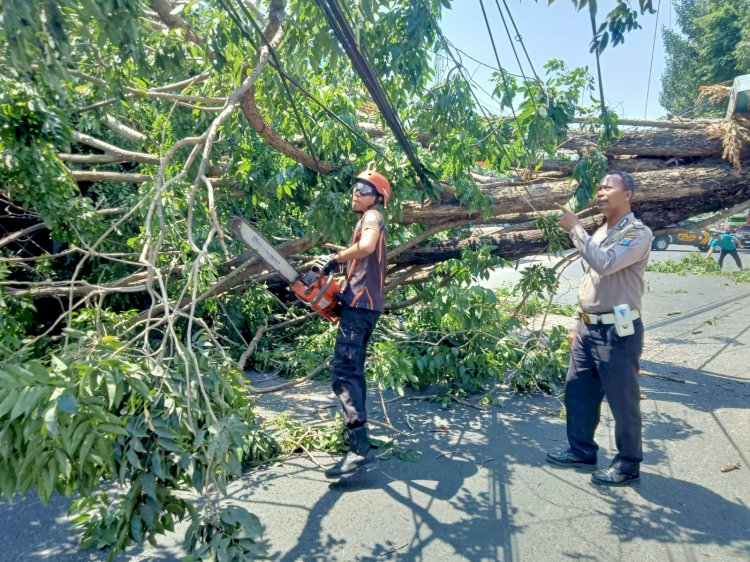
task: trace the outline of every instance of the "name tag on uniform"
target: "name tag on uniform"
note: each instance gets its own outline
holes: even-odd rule
[[[613,307],[615,329],[618,336],[623,337],[633,335],[635,331],[633,323],[632,312],[628,304],[623,304]]]

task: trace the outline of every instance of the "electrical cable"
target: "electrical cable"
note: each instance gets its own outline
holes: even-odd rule
[[[493,50],[498,66],[501,70],[500,71],[501,76],[508,100],[513,117],[518,119],[513,106],[513,97],[512,97],[505,72],[502,68],[492,32],[491,29],[486,12],[483,0],[479,0],[480,5],[483,16],[490,39]]]
[[[539,83],[543,83],[542,82],[536,71],[529,55],[526,48],[521,34],[515,22],[509,7],[506,2],[506,0],[502,0],[511,22],[516,33],[516,38],[520,43],[523,49],[525,55],[532,71],[536,79]],[[498,9],[499,11],[499,4]]]
[[[446,42],[456,51],[461,54],[465,56],[469,59],[491,70],[499,71],[502,70],[485,62],[474,57],[465,51],[456,46],[455,44],[446,38]],[[511,76],[518,78],[523,78],[522,75],[509,72],[506,69],[506,73]]]
[[[301,93],[317,105],[329,116],[342,125],[348,130],[357,138],[365,143],[382,156],[383,152],[381,148],[374,144],[317,98],[296,79],[285,71],[273,58],[269,63],[281,76],[287,80]],[[227,6],[228,0],[218,0],[240,31],[243,36],[247,39],[257,52],[258,47],[252,36],[243,26],[238,16],[232,7]]]
[[[500,8],[499,3],[495,0],[496,5],[500,14],[505,30],[518,65],[523,77],[523,82],[528,98],[535,110],[538,110],[538,105],[533,95],[529,86],[529,81],[525,74],[519,57],[517,52],[503,13]],[[487,16],[483,0],[479,0],[480,5],[493,48],[498,65],[501,67],[501,65],[495,45],[493,34]],[[517,119],[515,111],[512,104],[512,98],[510,94],[506,75],[504,70],[502,74],[504,88],[511,104],[511,110],[513,117]],[[531,153],[525,143],[522,143],[524,155],[529,162],[533,160]]]
[[[646,98],[644,112],[644,121],[647,117],[647,112],[649,100],[650,90],[650,86],[652,74],[655,46],[656,38],[658,30],[658,26],[659,16],[660,10],[661,0],[659,0],[657,8],[656,18],[655,25],[650,63],[647,85]]]
[[[426,169],[419,159],[413,147],[404,130],[399,117],[395,111],[377,75],[367,59],[358,48],[354,34],[342,11],[337,0],[314,0],[323,12],[334,33],[350,59],[354,69],[362,80],[391,130],[404,151],[416,173],[425,186],[431,185]]]
[[[502,152],[510,165],[514,162],[505,148],[504,144],[491,119],[478,99],[471,85],[470,81],[464,74],[464,66],[457,60],[450,47],[449,43],[431,12],[424,3],[424,0],[419,0],[427,12],[429,16],[430,21],[442,44],[447,53],[451,58],[458,69],[459,73],[466,83],[470,93],[485,119],[492,133],[495,137]],[[519,180],[522,178],[514,168],[514,172]]]
[[[525,74],[512,37],[504,15],[500,7],[498,0],[495,0],[495,2],[508,38],[513,52],[523,78],[524,85],[526,89],[529,98],[535,108],[537,108],[537,104],[528,85],[529,81]]]

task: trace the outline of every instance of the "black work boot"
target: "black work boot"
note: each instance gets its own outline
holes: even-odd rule
[[[335,466],[325,471],[324,475],[328,478],[337,478],[350,475],[363,468],[370,467],[376,460],[373,448],[369,441],[367,428],[363,426],[348,431],[350,450],[342,460]]]

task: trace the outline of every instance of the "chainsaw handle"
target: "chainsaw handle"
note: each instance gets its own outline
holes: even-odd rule
[[[316,305],[325,294],[335,279],[333,275],[329,275],[326,283],[320,288],[317,296],[309,302],[309,306]],[[317,280],[318,284],[320,284],[320,276]]]

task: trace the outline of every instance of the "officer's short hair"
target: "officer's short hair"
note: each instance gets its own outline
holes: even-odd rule
[[[635,178],[630,174],[626,172],[617,170],[608,171],[606,175],[611,175],[616,176],[620,178],[624,188],[629,191],[634,192],[637,186],[636,185]]]

